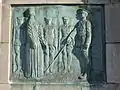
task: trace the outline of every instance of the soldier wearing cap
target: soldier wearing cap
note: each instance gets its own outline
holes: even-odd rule
[[[76,32],[77,32],[75,36],[75,50],[76,54],[74,55],[78,58],[80,65],[81,70],[81,74],[79,78],[80,79],[86,79],[87,77],[87,68],[89,61],[88,55],[90,43],[91,43],[91,25],[90,21],[87,20],[88,12],[87,10],[83,9],[78,9],[76,12],[76,18],[78,21],[76,25],[75,24]]]
[[[65,16],[63,17],[62,18],[63,23],[59,28],[59,36],[61,37],[60,40],[60,44],[61,48],[63,44],[64,46],[64,43],[66,43],[66,44],[63,50],[62,51],[62,60],[61,58],[59,62],[61,62],[63,63],[63,68],[66,73],[68,71],[69,73],[70,69],[70,68],[72,60],[72,52],[71,54],[73,47],[73,38],[71,35],[68,39],[67,42],[65,42],[64,41],[68,35],[72,30],[72,28],[70,24],[69,23],[69,18]],[[62,63],[58,64],[60,65]]]

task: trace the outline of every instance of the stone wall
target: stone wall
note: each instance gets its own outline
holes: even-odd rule
[[[119,36],[120,30],[120,24],[119,26],[120,20],[120,4],[119,0],[2,0],[4,1],[0,1],[0,90],[120,90],[120,70],[119,72],[120,66],[120,34]],[[10,84],[9,79],[10,73],[9,75],[10,69],[11,56],[10,49],[11,42],[10,40],[11,36],[10,23],[11,22],[10,19],[11,12],[9,11],[11,10],[10,5],[13,4],[42,4],[45,3],[75,3],[96,4],[105,4],[105,18],[106,42],[106,65],[107,79],[107,83],[99,85],[83,86],[85,85],[45,85],[27,84]]]

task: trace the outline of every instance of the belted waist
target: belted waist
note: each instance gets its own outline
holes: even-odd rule
[[[80,36],[85,36],[87,34],[85,33],[78,33],[75,35]]]

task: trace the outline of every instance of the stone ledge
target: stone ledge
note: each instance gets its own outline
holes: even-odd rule
[[[3,3],[4,4],[42,4],[55,3],[53,4],[58,3],[72,3],[70,4],[74,3],[78,2],[77,3],[79,2],[80,4],[82,2],[83,3],[84,2],[85,4],[86,0],[4,0]]]
[[[0,84],[0,90],[10,90],[10,85],[8,84]]]
[[[91,4],[109,4],[110,2],[110,0],[88,0],[88,2],[86,3]]]
[[[24,90],[28,90],[26,89],[31,90],[119,90],[120,86],[120,84],[110,84],[98,85],[90,87],[86,87],[78,85],[34,85],[36,84],[32,85],[33,84],[29,85],[11,85],[11,90],[22,90],[20,89]]]
[[[3,0],[3,3],[6,4],[39,4],[52,3],[72,3],[70,4],[75,3],[80,3],[93,4],[109,4],[110,2],[110,0]]]

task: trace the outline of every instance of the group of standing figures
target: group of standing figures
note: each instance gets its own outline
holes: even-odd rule
[[[54,66],[54,64],[55,56],[60,58],[57,60],[59,61],[55,60],[59,63],[57,64],[58,72],[62,71],[69,72],[71,71],[72,58],[72,54],[74,54],[76,56],[80,63],[81,73],[80,78],[85,77],[87,72],[87,65],[89,61],[88,56],[89,48],[91,41],[91,26],[90,22],[86,19],[88,15],[88,12],[84,9],[78,9],[76,13],[76,18],[78,21],[73,28],[70,24],[69,26],[69,18],[67,17],[62,17],[63,25],[59,26],[59,27],[57,30],[52,23],[52,19],[50,18],[44,17],[45,26],[40,25],[36,20],[35,16],[35,12],[34,8],[28,8],[23,14],[23,18],[17,17],[16,18],[14,21],[13,28],[13,48],[14,52],[13,57],[14,55],[13,64],[13,72],[17,74],[22,73],[23,73],[26,78],[36,78],[34,79],[40,78],[45,75],[52,73],[55,73]],[[62,70],[59,69],[62,67]],[[73,34],[74,32],[74,36]]]

